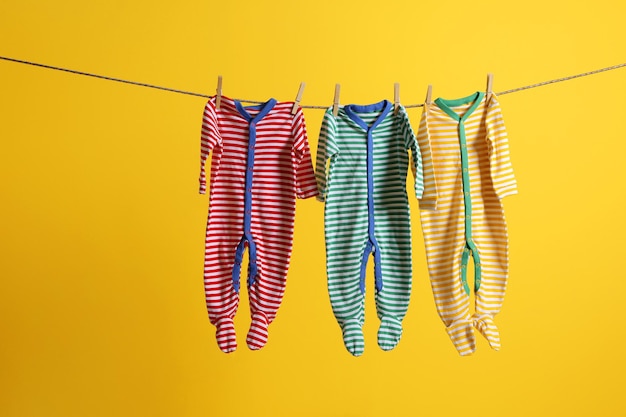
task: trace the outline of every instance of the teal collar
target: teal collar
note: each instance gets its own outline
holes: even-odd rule
[[[473,112],[478,106],[481,102],[485,94],[484,92],[478,92],[466,97],[454,100],[448,100],[441,98],[435,99],[435,104],[451,117],[457,121],[461,122],[466,120]],[[451,108],[462,105],[469,103],[473,103],[462,117]]]

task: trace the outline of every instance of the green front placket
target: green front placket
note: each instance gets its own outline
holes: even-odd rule
[[[470,254],[474,257],[475,277],[475,291],[479,290],[481,279],[481,269],[479,253],[472,237],[472,207],[470,189],[469,164],[464,123],[465,116],[459,120],[458,130],[459,128],[459,136],[461,155],[462,179],[465,214],[465,233],[466,245],[463,251],[461,262],[461,280],[466,293],[469,295],[470,291],[467,281],[467,267]]]
[[[470,255],[474,258],[475,281],[474,290],[479,291],[481,280],[481,266],[479,253],[472,237],[472,207],[470,185],[469,162],[465,129],[464,122],[473,112],[478,107],[484,96],[483,92],[478,92],[470,96],[457,100],[446,100],[439,98],[435,102],[441,109],[458,122],[458,129],[461,161],[464,210],[465,244],[461,258],[461,279],[463,287],[467,295],[471,294],[467,280],[467,267]],[[459,106],[470,102],[474,102],[462,117],[457,114],[451,107]]]

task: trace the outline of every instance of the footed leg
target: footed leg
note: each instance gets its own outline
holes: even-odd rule
[[[412,272],[411,255],[410,234],[405,234],[403,240],[396,234],[393,239],[381,233],[378,242],[380,247],[374,252],[380,256],[375,258],[376,265],[380,264],[381,275],[380,280],[382,287],[376,293],[375,299],[377,308],[377,316],[381,321],[377,337],[379,347],[385,351],[390,351],[398,345],[403,332],[402,321],[406,315],[410,299],[412,283]],[[399,213],[394,217],[401,218]],[[379,272],[375,268],[375,274]]]
[[[250,245],[250,259],[248,275],[248,284],[251,318],[251,325],[247,337],[247,345],[252,350],[258,350],[264,347],[268,340],[268,327],[275,319],[284,295],[290,256],[290,245],[287,252],[287,240],[282,247],[276,239],[263,238],[253,232],[254,241]],[[289,237],[289,231],[282,230],[281,234]],[[281,229],[277,229],[275,233],[279,233]]]
[[[234,289],[232,278],[232,274],[233,264],[229,262],[226,256],[222,257],[219,256],[220,248],[208,246],[206,257],[204,277],[205,295],[209,319],[212,324],[216,327],[216,337],[219,348],[226,353],[234,351],[237,346],[233,318],[236,314],[239,302],[239,294]]]
[[[476,234],[477,245],[481,253],[482,277],[480,287],[476,292],[476,311],[473,317],[475,327],[488,341],[492,349],[500,350],[500,339],[499,332],[494,322],[494,318],[500,311],[506,291],[508,275],[508,244],[506,238],[506,227],[503,222],[503,216],[488,220],[490,227],[484,229],[492,231],[493,236],[485,232]]]
[[[333,312],[342,331],[344,344],[347,350],[354,356],[362,356],[364,349],[364,339],[362,327],[364,322],[365,278],[365,266],[371,246],[368,250],[367,224],[362,221],[355,222],[359,219],[367,219],[367,207],[357,204],[351,212],[340,217],[331,216],[332,210],[327,207],[325,221],[326,253],[326,262],[328,281],[328,291]]]

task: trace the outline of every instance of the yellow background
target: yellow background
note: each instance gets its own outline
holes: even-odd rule
[[[416,200],[412,200],[414,288],[402,340],[395,350],[384,353],[377,347],[372,275],[368,280],[365,355],[354,359],[345,349],[327,297],[322,204],[312,200],[298,201],[294,249],[285,299],[263,351],[251,352],[244,344],[249,321],[246,295],[236,318],[239,349],[230,355],[219,352],[205,311],[202,278],[203,245],[208,199],[198,195],[199,137],[203,99],[0,61],[0,416],[448,416],[624,416],[626,287],[625,244],[626,68],[501,97],[520,194],[505,200],[511,252],[510,284],[502,312],[497,318],[504,348],[494,353],[481,337],[473,357],[459,358],[437,315],[429,285]],[[495,92],[625,62],[625,2],[609,1],[358,1],[80,1],[38,1],[2,2],[0,6],[0,55],[209,94],[213,94],[218,73],[224,76],[224,94],[236,98],[293,100],[300,82],[308,82],[302,104],[331,105],[335,82],[342,83],[342,102],[366,104],[392,97],[393,83],[399,81],[404,104],[422,103],[428,83],[434,85],[434,97],[458,98],[485,88],[486,73],[495,73]],[[305,115],[314,154],[323,111],[306,109]],[[415,128],[422,109],[409,109]]]

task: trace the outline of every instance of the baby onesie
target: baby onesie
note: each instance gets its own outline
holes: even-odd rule
[[[495,95],[487,97],[480,91],[468,97],[456,100],[437,99],[434,104],[425,106],[418,132],[418,141],[422,152],[425,187],[420,203],[421,219],[431,284],[438,312],[455,347],[461,355],[470,355],[475,349],[474,327],[486,338],[493,349],[498,350],[500,346],[499,333],[493,319],[500,310],[505,293],[508,274],[508,238],[501,199],[518,191],[510,160],[507,136],[499,105]],[[475,314],[470,313],[470,290],[467,280],[467,269],[470,255],[474,262]]]
[[[223,352],[233,352],[237,347],[233,320],[239,304],[240,271],[245,249],[248,248],[249,262],[247,283],[252,321],[247,337],[248,348],[255,350],[262,348],[268,339],[267,327],[274,319],[282,300],[291,256],[296,198],[309,198],[317,195],[316,183],[311,160],[303,114],[300,108],[295,115],[291,114],[293,103],[280,103],[272,99],[261,105],[245,107],[238,101],[222,96],[220,109],[216,111],[215,98],[208,101],[204,110],[201,138],[200,194],[206,193],[205,163],[211,151],[210,204],[206,231],[204,273],[205,296],[210,322],[216,326],[217,343]]]
[[[364,318],[365,271],[369,255],[373,254],[377,313],[381,322],[378,334],[378,344],[384,350],[391,350],[397,345],[402,333],[402,321],[406,313],[410,297],[412,276],[410,219],[406,183],[409,148],[412,154],[412,166],[415,173],[415,195],[421,197],[423,186],[420,154],[415,137],[404,108],[400,107],[398,113],[394,115],[392,103],[386,101],[367,106],[349,105],[339,109],[338,116],[334,117],[330,109],[325,113],[318,144],[316,172],[320,201],[325,201],[325,233],[328,288],[334,314],[342,330],[344,343],[350,353],[356,356],[363,354],[364,342],[362,329]]]

